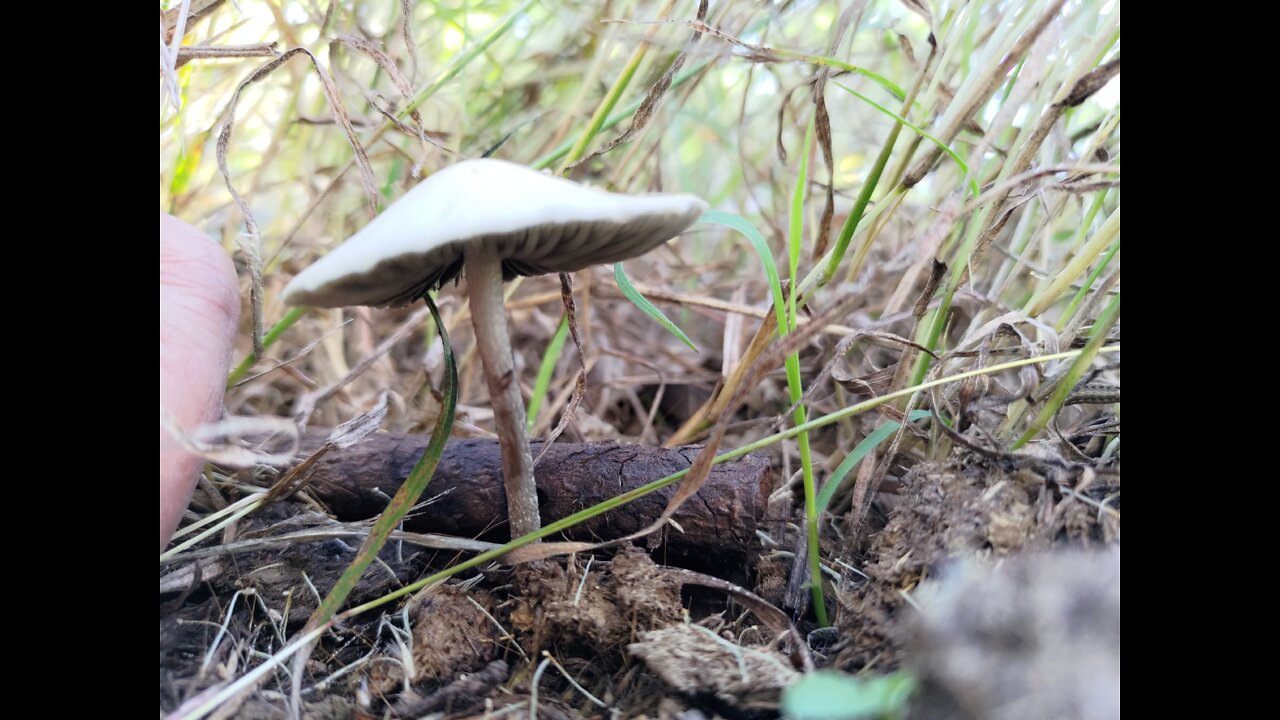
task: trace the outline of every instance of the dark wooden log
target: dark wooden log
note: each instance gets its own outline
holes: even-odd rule
[[[756,531],[772,482],[769,457],[760,453],[715,466],[698,494],[683,505],[674,518],[683,532],[669,526],[652,541],[657,561],[726,577],[745,578],[754,564],[759,546]],[[586,444],[555,444],[535,467],[542,521],[546,524],[688,467],[701,448],[693,446],[670,449],[608,443]],[[505,541],[508,531],[498,442],[490,439],[451,440],[422,499],[436,498],[405,523],[405,530]],[[318,462],[307,486],[344,521],[373,517],[383,509],[424,451],[426,436],[376,432],[348,449],[331,451]],[[658,518],[675,488],[673,484],[564,532],[565,539],[589,541],[613,540],[644,528]],[[314,448],[323,441],[323,435],[308,435],[304,444]],[[542,442],[532,442],[535,458],[541,450]]]

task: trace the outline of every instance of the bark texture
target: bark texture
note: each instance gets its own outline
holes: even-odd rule
[[[653,539],[659,562],[743,578],[753,564],[760,547],[756,532],[772,482],[769,458],[761,453],[715,467],[703,488],[674,515],[683,532],[670,527]],[[537,466],[538,495],[543,522],[550,522],[688,467],[701,448],[694,446],[667,449],[606,443],[586,444],[556,443]],[[500,449],[495,439],[451,440],[423,498],[432,502],[405,522],[405,529],[503,541],[508,535]],[[380,512],[419,458],[428,439],[424,436],[377,432],[350,448],[330,452],[318,462],[308,484],[312,493],[328,505],[341,520],[369,518]],[[658,518],[675,488],[671,485],[569,530],[566,539],[596,541],[621,537],[645,527]],[[318,446],[324,435],[307,435],[312,448]],[[535,456],[543,443],[533,442]]]

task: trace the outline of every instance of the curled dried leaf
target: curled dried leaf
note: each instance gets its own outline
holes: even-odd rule
[[[372,409],[334,428],[325,443],[332,446],[336,449],[345,449],[354,445],[368,435],[378,430],[386,418],[390,393],[385,390],[380,396],[378,401]]]

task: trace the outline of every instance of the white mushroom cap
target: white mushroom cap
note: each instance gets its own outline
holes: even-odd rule
[[[382,307],[407,305],[460,273],[468,247],[500,256],[504,278],[579,270],[592,265],[617,262],[643,254],[687,229],[706,210],[706,203],[693,195],[622,195],[594,189],[517,164],[494,159],[463,161],[437,172],[416,186],[353,236],[296,277],[284,290],[285,303],[321,307],[364,305]]]

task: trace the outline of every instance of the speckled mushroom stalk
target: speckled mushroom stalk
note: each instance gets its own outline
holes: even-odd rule
[[[514,365],[514,359],[503,300],[503,274],[501,258],[486,247],[471,247],[464,252],[465,274],[477,347],[483,366],[500,446],[511,533],[513,538],[535,531],[541,526],[532,455],[526,428],[525,407]]]

